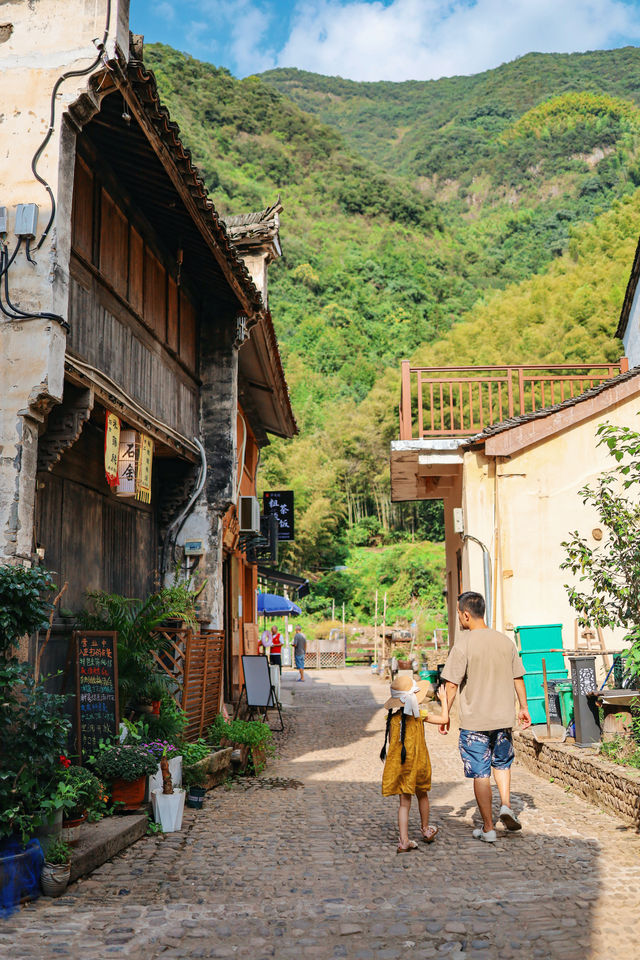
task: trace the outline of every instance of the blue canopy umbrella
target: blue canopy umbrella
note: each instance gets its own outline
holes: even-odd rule
[[[285,597],[267,593],[258,593],[258,613],[267,616],[283,616],[292,614],[297,616],[301,615],[302,612],[300,607]]]

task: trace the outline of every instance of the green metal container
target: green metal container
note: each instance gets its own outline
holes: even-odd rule
[[[542,661],[545,660],[548,680],[563,680],[568,678],[563,653],[550,651],[562,649],[562,624],[548,624],[544,625],[517,626],[516,631],[516,638],[526,673],[524,679],[532,724],[542,723],[546,722]]]
[[[556,690],[560,698],[560,706],[562,723],[565,728],[574,720],[574,709],[573,686],[572,681],[568,680],[556,684]]]

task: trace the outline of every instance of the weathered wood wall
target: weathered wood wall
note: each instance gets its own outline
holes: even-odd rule
[[[69,320],[72,328],[67,342],[70,351],[106,373],[156,417],[188,437],[196,435],[198,424],[197,334],[198,311],[193,297],[178,282],[178,263],[170,264],[151,228],[137,217],[126,197],[117,195],[119,186],[109,181],[107,190],[103,183],[109,174],[93,169],[78,155],[75,168]]]

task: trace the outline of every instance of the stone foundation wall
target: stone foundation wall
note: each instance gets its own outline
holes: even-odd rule
[[[572,745],[537,742],[529,731],[514,733],[514,743],[517,759],[532,772],[546,779],[552,778],[559,784],[570,788],[572,792],[615,815],[640,826],[640,770],[615,764],[587,750]]]

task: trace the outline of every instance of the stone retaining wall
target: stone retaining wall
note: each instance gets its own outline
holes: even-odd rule
[[[589,750],[566,744],[537,742],[530,731],[513,733],[517,759],[532,772],[546,779],[552,779],[560,785],[570,787],[572,792],[621,818],[640,826],[640,770],[615,764]]]

